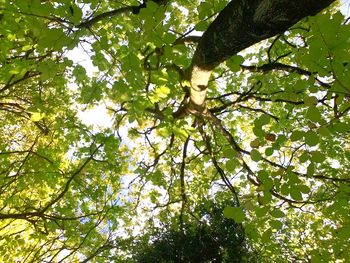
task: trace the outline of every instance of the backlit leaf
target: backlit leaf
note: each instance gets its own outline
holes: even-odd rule
[[[245,218],[245,214],[241,207],[234,207],[228,206],[227,208],[226,206],[223,212],[224,216],[227,218],[233,219],[236,223],[242,223]]]

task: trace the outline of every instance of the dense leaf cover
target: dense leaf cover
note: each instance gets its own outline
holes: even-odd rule
[[[257,262],[258,256],[244,240],[244,230],[241,225],[230,219],[225,218],[222,212],[223,208],[222,204],[218,205],[210,201],[205,201],[196,208],[197,215],[203,220],[193,217],[194,220],[190,220],[182,225],[175,221],[167,224],[163,221],[161,227],[153,229],[151,233],[148,229],[148,233],[143,236],[141,236],[131,242],[129,246],[131,249],[132,259],[136,262],[190,262]]]
[[[205,103],[196,108],[190,105],[204,92],[195,90],[194,71],[190,71],[197,46],[203,34],[228,4],[227,0],[176,0],[146,1],[141,4],[136,1],[59,0],[0,1],[0,262],[129,262],[133,256],[127,248],[131,238],[153,234],[164,221],[169,226],[206,222],[199,209],[204,200],[214,200],[211,206],[229,199],[232,203],[221,210],[223,216],[244,228],[245,237],[260,262],[346,262],[350,257],[350,117],[350,24],[337,1],[314,16],[308,16],[284,32],[274,32],[275,36],[255,44],[205,72],[209,78],[205,86]],[[97,127],[83,123],[78,114],[81,110],[92,109],[98,105],[105,105],[112,121],[110,127]],[[253,0],[254,4],[262,2],[269,14],[275,14],[285,1],[269,0]],[[86,53],[94,67],[84,68],[80,58],[73,55],[78,51]],[[233,35],[220,41],[233,43],[243,41]],[[225,222],[212,225],[213,232],[226,227]],[[275,16],[270,21],[286,22],[286,17]],[[250,1],[236,0],[248,9]],[[267,22],[262,32],[272,25]]]

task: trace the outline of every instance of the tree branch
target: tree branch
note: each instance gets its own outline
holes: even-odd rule
[[[214,153],[213,153],[209,137],[206,135],[202,127],[203,126],[199,126],[199,130],[202,136],[210,155],[212,162],[218,173],[219,173],[222,180],[232,193],[235,201],[235,205],[239,207],[240,205],[238,194],[229,180],[226,175],[224,171],[220,166],[217,161]]]
[[[308,77],[312,76],[318,73],[313,73],[311,72],[295,66],[287,65],[282,63],[276,62],[272,62],[274,63],[265,64],[261,66],[249,66],[241,65],[242,70],[248,70],[252,72],[266,72],[274,70],[277,70],[284,71],[292,73],[296,73],[300,75],[308,76]],[[330,85],[326,83],[321,81],[316,77],[314,77],[314,78],[319,85],[324,87],[326,88],[330,88]]]
[[[212,70],[225,60],[252,45],[277,34],[282,33],[300,20],[308,16],[316,14],[336,0],[309,0],[299,1],[277,0],[236,0],[230,2],[219,14],[204,33],[199,42],[192,60],[191,66],[186,70],[187,76],[191,83],[191,92],[190,101],[188,105],[189,110],[203,112],[205,109],[205,102],[207,86]]]
[[[103,13],[99,14],[92,18],[77,25],[76,27],[79,28],[89,28],[93,25],[107,18],[111,18],[126,13],[132,13],[135,8],[138,8],[138,6],[126,6],[128,7],[124,7],[110,11]]]
[[[93,157],[97,152],[103,145],[104,144],[100,144],[91,154],[85,161],[71,176],[66,183],[64,189],[58,194],[56,198],[55,198],[49,202],[41,209],[34,212],[28,212],[12,214],[0,214],[0,219],[23,219],[28,220],[33,217],[45,217],[44,213],[62,198],[69,189],[71,183],[76,176],[81,173],[81,172],[86,166],[93,158]]]
[[[188,136],[184,144],[183,149],[183,153],[181,166],[180,171],[180,179],[181,195],[182,203],[180,215],[180,219],[181,227],[183,224],[183,215],[186,203],[187,203],[187,199],[185,187],[185,169],[187,153],[188,144],[190,140],[190,136]]]
[[[89,28],[93,25],[103,20],[108,18],[112,18],[126,13],[139,14],[140,10],[147,7],[147,0],[144,0],[143,3],[137,6],[127,6],[116,9],[103,13],[96,15],[96,16],[81,23],[76,26],[78,28]],[[159,5],[163,5],[167,3],[167,1],[157,0],[159,1],[155,0],[153,1]]]

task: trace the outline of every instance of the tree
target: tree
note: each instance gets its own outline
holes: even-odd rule
[[[264,262],[345,262],[349,257],[349,210],[350,186],[349,143],[350,41],[349,19],[339,12],[340,3],[330,0],[287,1],[283,0],[189,1],[106,1],[31,0],[27,1],[2,1],[0,7],[0,61],[0,131],[0,260],[7,262],[124,262],[131,257],[121,244],[128,238],[137,237],[143,226],[148,230],[146,222],[150,217],[157,223],[199,217],[195,209],[203,199],[212,199],[219,203],[229,198],[234,202],[222,211],[225,216],[244,227],[247,239]],[[92,108],[97,105],[106,105],[113,122],[110,128],[92,127],[84,124],[78,116],[79,110]],[[88,72],[71,54],[78,48],[88,53],[96,72]]]
[[[221,204],[217,204],[210,201],[204,200],[196,209],[200,218],[189,217],[189,221],[181,223],[175,221],[168,223],[162,222],[162,227],[156,227],[150,226],[146,228],[154,229],[150,234],[148,229],[146,235],[138,237],[138,240],[132,240],[132,245],[128,244],[132,249],[130,253],[134,262],[233,262],[257,262],[256,256],[249,246],[244,241],[244,231],[241,224],[237,224],[233,220],[225,218],[222,212],[225,207]],[[232,202],[226,202],[228,205]]]

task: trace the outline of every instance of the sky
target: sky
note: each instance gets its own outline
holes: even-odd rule
[[[349,16],[350,12],[350,0],[340,0],[341,4],[341,11],[344,15],[345,13],[345,16]]]

